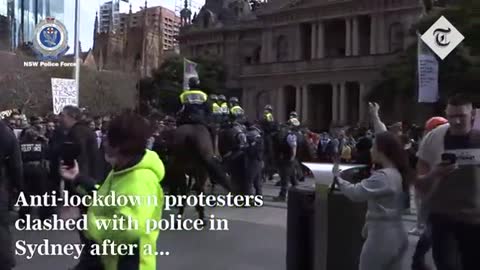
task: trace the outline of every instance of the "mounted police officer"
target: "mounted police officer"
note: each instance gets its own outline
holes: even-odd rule
[[[193,77],[189,79],[189,90],[184,90],[180,96],[180,100],[182,107],[180,111],[180,115],[178,123],[179,125],[186,124],[206,124],[206,120],[209,114],[210,109],[208,107],[207,100],[207,96],[204,92],[200,90],[199,86],[200,82],[198,78]]]
[[[218,104],[219,104],[222,117],[222,118],[221,122],[228,121],[229,115],[230,113],[228,103],[227,103],[225,95],[224,96],[223,94],[218,96]]]
[[[235,121],[241,124],[245,121],[245,113],[243,109],[239,104],[239,101],[237,97],[232,97],[229,99],[230,107],[230,113],[232,121]]]
[[[221,112],[221,108],[219,104],[218,103],[218,96],[214,94],[209,95],[209,99],[211,107],[212,121],[215,123],[219,123],[221,118],[222,113]]]
[[[245,151],[246,153],[246,177],[250,192],[251,194],[252,186],[253,184],[253,190],[255,193],[255,195],[263,195],[262,188],[262,182],[261,178],[263,158],[264,152],[264,143],[261,130],[257,127],[247,122],[246,125],[246,134],[248,145]]]
[[[39,134],[37,130],[31,127],[26,129],[20,141],[20,147],[22,156],[25,185],[25,192],[27,196],[32,195],[41,195],[51,190],[48,185],[48,172],[46,164],[47,158],[47,141]],[[39,211],[39,216],[41,220],[48,218],[49,214],[49,209],[45,207],[41,207]],[[22,207],[19,214],[20,218],[24,218],[26,214],[30,214],[32,208],[28,207]]]

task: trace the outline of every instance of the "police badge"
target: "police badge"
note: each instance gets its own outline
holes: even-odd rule
[[[39,56],[43,60],[57,60],[61,56],[67,52],[68,48],[68,36],[66,28],[64,24],[54,18],[49,17],[45,20],[41,21],[36,27],[34,31],[33,47],[35,51]]]

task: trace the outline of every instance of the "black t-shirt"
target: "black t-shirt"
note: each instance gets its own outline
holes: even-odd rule
[[[432,212],[445,214],[458,221],[470,223],[480,223],[480,131],[476,130],[472,130],[469,135],[463,136],[455,136],[447,132],[444,138],[444,153],[451,153],[456,155],[458,167],[454,172],[444,179],[439,179],[438,185],[432,196],[431,205]]]

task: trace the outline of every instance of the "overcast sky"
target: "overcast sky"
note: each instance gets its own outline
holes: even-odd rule
[[[98,11],[101,4],[108,1],[104,0],[90,0],[86,1],[80,1],[80,39],[83,51],[86,51],[93,46],[93,30],[96,12]],[[75,4],[75,0],[65,0],[65,24],[69,33],[69,40],[70,52],[73,52],[74,36],[74,24]],[[163,6],[172,10],[175,11],[175,5],[183,5],[184,0],[148,0],[147,4],[148,7],[157,6]],[[144,0],[130,0],[133,12],[137,11],[144,6],[145,2]],[[129,8],[129,4],[121,1],[120,12],[128,12]],[[198,8],[204,4],[205,0],[193,0],[192,5]]]

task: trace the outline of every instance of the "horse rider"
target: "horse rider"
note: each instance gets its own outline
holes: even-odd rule
[[[243,109],[239,104],[239,101],[237,97],[232,97],[229,99],[230,107],[230,111],[231,119],[239,123],[243,123],[245,120],[245,113]]]
[[[219,123],[222,115],[221,108],[218,101],[218,96],[214,94],[209,95],[209,99],[211,106],[212,119],[214,123]]]
[[[207,95],[202,91],[201,91],[199,86],[200,82],[198,78],[193,77],[189,79],[189,89],[184,91],[180,96],[180,100],[182,105],[182,109],[180,110],[180,114],[179,121],[178,125],[187,124],[206,124],[206,119],[209,114],[210,110],[207,103]]]
[[[227,121],[228,121],[229,115],[229,108],[225,95],[219,95],[218,98],[218,102],[219,104],[222,117],[222,122]]]

